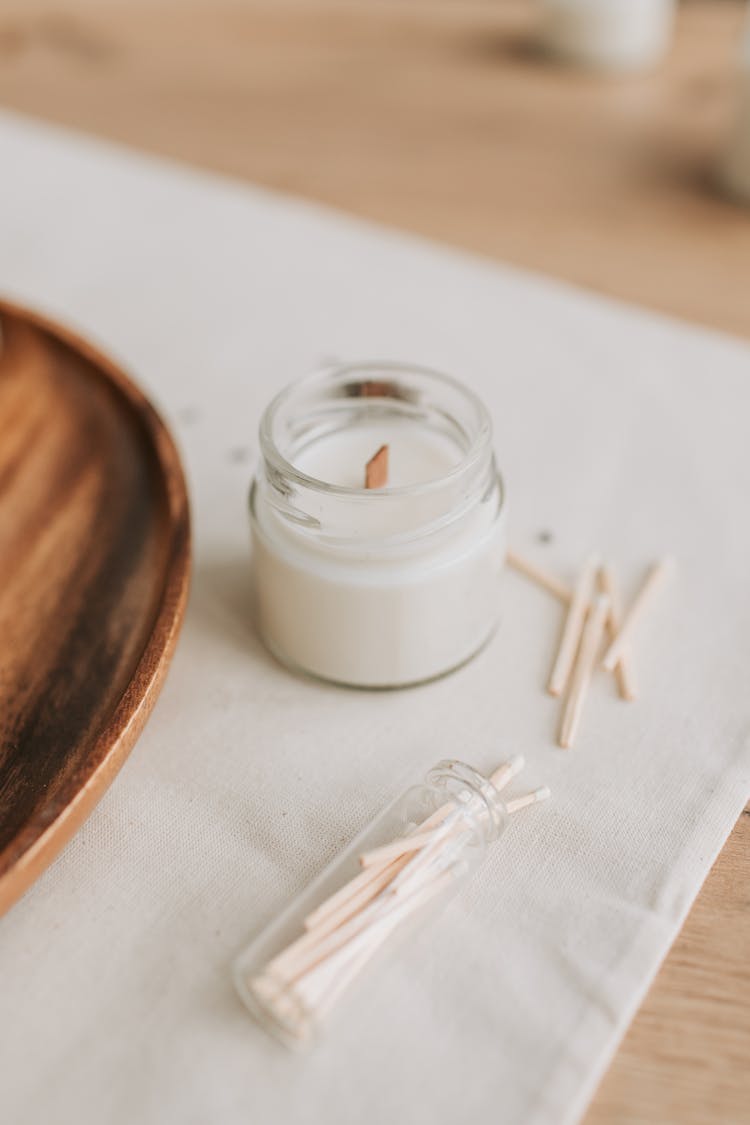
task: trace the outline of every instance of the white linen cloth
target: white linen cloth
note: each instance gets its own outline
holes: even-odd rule
[[[193,496],[196,577],[184,631],[161,700],[121,775],[72,843],[0,925],[0,1120],[11,1123],[334,1125],[433,1125],[480,1120],[522,1125],[557,1125],[578,1120],[750,791],[750,602],[747,579],[750,556],[750,350],[747,345],[259,190],[5,115],[0,117],[0,284],[7,294],[56,315],[109,348],[160,404],[182,447]],[[635,655],[641,697],[632,705],[618,700],[611,677],[597,677],[574,752],[554,746],[560,705],[543,691],[563,612],[556,600],[510,572],[503,579],[504,623],[490,646],[468,666],[440,682],[408,691],[370,694],[297,679],[265,655],[249,620],[247,494],[259,414],[275,390],[329,357],[402,359],[437,366],[468,380],[489,404],[512,505],[513,543],[570,581],[588,549],[599,548],[619,569],[630,597],[653,558],[674,553],[678,570],[639,633]],[[306,1057],[288,1054],[255,1026],[233,993],[228,966],[236,953],[386,802],[440,757],[459,756],[484,769],[521,750],[529,761],[523,788],[548,781],[554,799],[516,818],[472,884],[437,921],[373,974],[318,1048]]]

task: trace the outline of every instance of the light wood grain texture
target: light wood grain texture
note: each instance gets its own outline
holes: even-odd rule
[[[375,489],[385,487],[388,482],[389,460],[389,449],[388,445],[382,445],[367,463],[365,469],[365,487],[368,489]]]
[[[711,167],[728,127],[742,5],[723,0],[686,4],[679,22],[676,49],[661,72],[643,77],[609,79],[565,71],[537,60],[530,47],[536,13],[530,0],[343,0],[337,4],[319,0],[66,0],[0,0],[0,102],[329,203],[730,331],[749,333],[747,288],[750,230],[746,211],[721,199],[709,187]]]
[[[0,912],[7,908],[43,870],[92,809],[128,755],[154,703],[167,668],[184,611],[188,583],[190,552],[187,495],[178,456],[166,429],[144,396],[114,365],[67,332],[0,302],[0,631],[3,641],[0,657]]]
[[[336,4],[322,0],[73,0],[53,6],[43,0],[0,0],[0,103],[300,194],[720,329],[750,336],[750,212],[724,201],[711,187],[711,169],[728,127],[742,4],[733,0],[700,0],[682,5],[674,53],[654,75],[609,80],[543,65],[530,47],[536,15],[527,0],[350,0]],[[587,1115],[587,1125],[738,1125],[750,1119],[750,970],[750,815],[736,827]]]

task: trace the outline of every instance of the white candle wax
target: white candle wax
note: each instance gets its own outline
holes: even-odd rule
[[[355,488],[363,487],[366,464],[382,445],[387,445],[389,452],[388,488],[394,488],[422,484],[440,477],[455,467],[461,461],[461,450],[449,436],[417,425],[410,419],[397,417],[378,422],[369,421],[331,434],[302,449],[293,459],[294,466],[306,474],[333,485]]]
[[[542,18],[541,40],[545,49],[574,63],[604,69],[620,70],[641,69],[655,64],[666,53],[672,34],[675,0],[542,0]]]
[[[347,684],[375,687],[395,686],[427,680],[461,664],[482,646],[495,627],[498,607],[498,580],[504,557],[505,511],[482,407],[471,397],[483,424],[473,445],[459,425],[451,427],[437,410],[428,417],[399,401],[383,406],[360,400],[322,425],[319,410],[311,421],[291,426],[297,444],[276,464],[273,449],[255,483],[251,508],[259,627],[266,644],[283,662],[321,677]],[[389,479],[385,489],[364,490],[365,465],[382,444],[389,445]]]

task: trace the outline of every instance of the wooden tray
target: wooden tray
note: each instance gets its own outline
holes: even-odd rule
[[[0,351],[0,912],[8,908],[43,870],[94,807],[130,751],[156,699],[168,666],[185,609],[190,569],[189,509],[182,469],[171,436],[147,399],[113,363],[71,334],[37,316],[0,301],[2,340]]]

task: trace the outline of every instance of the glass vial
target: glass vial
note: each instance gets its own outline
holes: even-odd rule
[[[471,875],[483,859],[488,845],[499,837],[508,820],[499,788],[521,766],[518,758],[486,778],[471,767],[458,761],[443,761],[430,770],[423,783],[408,790],[373,821],[284,912],[249,945],[234,963],[234,978],[239,995],[260,1024],[288,1046],[301,1047],[313,1041],[327,1017],[363,971],[444,904]]]

